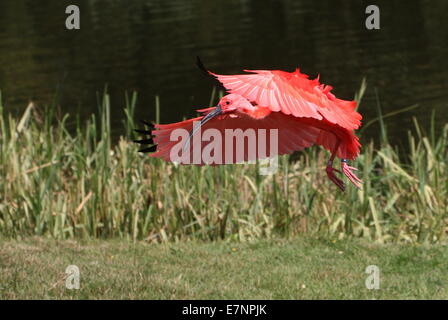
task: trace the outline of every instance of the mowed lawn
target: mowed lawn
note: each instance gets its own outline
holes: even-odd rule
[[[3,240],[0,244],[0,298],[5,299],[254,299],[421,299],[427,298],[448,299],[448,250],[446,246],[394,245],[384,245],[355,241],[331,241],[315,239],[279,240],[266,240],[250,243],[233,243],[229,242],[162,244],[135,243],[118,240],[80,242],[47,240],[40,238],[32,238],[22,241]],[[80,271],[80,290],[70,290],[65,287],[66,269],[67,265],[76,265]],[[380,271],[380,289],[366,289],[366,267],[370,265],[377,265]]]

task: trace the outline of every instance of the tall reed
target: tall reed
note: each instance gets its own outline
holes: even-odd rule
[[[177,241],[189,239],[210,240],[222,239],[235,240],[249,240],[262,237],[292,237],[308,235],[331,239],[356,237],[382,242],[447,242],[448,185],[446,160],[448,156],[448,123],[436,137],[434,124],[426,136],[414,118],[415,134],[408,133],[409,154],[406,159],[400,159],[399,151],[388,143],[386,129],[380,113],[381,133],[381,145],[376,148],[372,142],[364,142],[362,153],[355,163],[364,181],[362,191],[349,186],[343,194],[327,179],[324,169],[328,153],[316,147],[302,153],[294,160],[288,156],[279,157],[279,172],[270,176],[259,175],[257,166],[249,164],[211,167],[177,166],[137,153],[137,147],[132,142],[137,95],[126,96],[123,134],[116,144],[112,143],[110,121],[110,99],[106,92],[100,100],[98,118],[93,115],[84,123],[77,122],[76,131],[67,130],[68,114],[56,119],[53,106],[40,111],[32,102],[19,120],[6,113],[0,101],[0,233],[2,237],[19,238],[36,235],[61,239],[72,238],[101,238],[122,237],[136,240],[159,241]]]

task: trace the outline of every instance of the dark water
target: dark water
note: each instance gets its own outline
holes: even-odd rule
[[[195,68],[195,56],[200,55],[209,69],[222,74],[238,73],[242,69],[281,69],[291,71],[297,67],[314,78],[320,72],[322,82],[333,85],[333,91],[339,98],[352,99],[363,77],[367,78],[368,88],[360,109],[366,122],[376,116],[375,87],[385,114],[417,103],[421,106],[406,114],[389,118],[387,122],[393,139],[398,142],[412,125],[411,117],[415,114],[423,124],[428,124],[432,108],[436,110],[438,126],[448,122],[448,0],[374,1],[381,9],[381,29],[370,31],[365,28],[365,8],[370,2],[359,1],[309,0],[264,1],[260,0],[191,1],[183,0],[73,0],[69,1],[55,0],[0,0],[0,86],[7,109],[20,112],[31,98],[41,105],[50,103],[56,92],[60,92],[60,106],[72,114],[79,113],[84,117],[96,110],[96,95],[107,84],[112,97],[112,116],[116,134],[121,132],[125,91],[137,90],[139,95],[137,110],[139,118],[154,119],[154,96],[160,95],[162,122],[176,121],[195,114],[194,109],[208,105],[213,84]],[[76,31],[65,30],[65,7],[70,4],[77,4],[81,11],[81,29]],[[371,126],[364,137],[377,136],[378,126]]]

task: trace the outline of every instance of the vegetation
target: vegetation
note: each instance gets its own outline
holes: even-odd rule
[[[23,241],[8,241],[0,243],[0,299],[206,299],[446,299],[448,295],[446,280],[448,276],[448,249],[441,245],[426,245],[368,244],[364,241],[352,240],[319,240],[304,237],[288,241],[275,239],[233,244],[221,241],[210,243],[189,242],[156,244],[118,240],[71,241],[45,240],[41,238],[29,238]],[[70,265],[77,265],[80,274],[79,290],[66,289],[66,268]],[[371,284],[366,269],[370,264],[379,267],[379,290],[367,289],[366,283]]]
[[[400,156],[400,151],[388,143],[386,129],[380,112],[381,141],[379,146],[363,141],[362,153],[354,164],[364,182],[362,191],[349,186],[344,194],[327,180],[324,168],[329,153],[316,147],[298,155],[280,157],[278,173],[268,176],[259,175],[258,165],[250,164],[212,167],[178,166],[139,154],[133,141],[134,117],[136,93],[126,99],[124,134],[115,145],[111,141],[109,96],[105,94],[99,106],[99,118],[94,115],[83,125],[79,120],[75,132],[67,129],[68,114],[55,121],[55,107],[40,110],[31,103],[19,120],[5,112],[0,102],[0,232],[3,238],[23,238],[36,235],[59,239],[78,238],[124,238],[159,242],[185,240],[249,240],[259,238],[293,238],[299,234],[334,239],[363,238],[380,242],[447,243],[448,170],[446,164],[448,153],[448,124],[436,135],[434,125],[426,135],[415,120],[415,132],[408,135],[409,153]]]

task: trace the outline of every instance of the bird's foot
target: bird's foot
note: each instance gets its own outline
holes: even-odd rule
[[[342,159],[341,162],[341,167],[344,174],[359,190],[361,187],[362,180],[359,179],[351,170],[356,171],[359,169],[349,166],[346,159]]]
[[[327,175],[330,180],[334,183],[335,183],[337,187],[343,191],[345,190],[345,185],[343,181],[337,177],[336,176],[334,172],[342,173],[341,172],[341,171],[337,169],[333,168],[333,161],[329,160],[327,165],[326,170]]]

